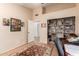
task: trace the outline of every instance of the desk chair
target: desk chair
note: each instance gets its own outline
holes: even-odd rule
[[[58,51],[60,57],[61,56],[66,56],[65,53],[64,45],[62,41],[58,38],[57,37],[54,41]]]

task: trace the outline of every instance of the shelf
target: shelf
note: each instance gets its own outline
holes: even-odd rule
[[[74,33],[75,31],[75,17],[74,16],[72,17],[68,17],[66,18],[67,17],[63,18],[53,19],[55,20],[51,19],[48,25],[48,31],[52,36],[52,34],[55,35],[59,34],[62,35],[63,33],[63,36],[70,33]],[[73,23],[70,23],[71,22]],[[50,30],[50,31],[49,32],[49,30]]]

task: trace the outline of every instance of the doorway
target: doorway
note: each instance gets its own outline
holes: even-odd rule
[[[28,23],[28,43],[33,42],[31,41],[38,42],[39,42],[39,38],[40,40],[39,36],[40,38],[39,31],[39,21],[35,21],[29,20]]]

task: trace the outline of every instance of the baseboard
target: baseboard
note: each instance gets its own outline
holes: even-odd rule
[[[43,43],[37,42],[32,41],[32,42],[22,44],[22,45],[17,47],[5,52],[1,53],[0,56],[15,56],[19,53],[20,53],[29,47],[35,44],[39,45],[43,45]]]
[[[11,49],[0,54],[0,56],[8,56],[13,54],[14,55],[23,49],[23,47],[24,47],[28,44],[26,43],[25,43],[21,45],[12,49]]]

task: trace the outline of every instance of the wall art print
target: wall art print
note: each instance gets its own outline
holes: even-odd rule
[[[42,23],[41,26],[43,28],[47,27],[46,26],[46,23]]]
[[[10,31],[12,32],[17,31],[21,31],[21,20],[20,19],[12,18],[10,20]]]
[[[24,27],[24,22],[21,22],[21,27]]]
[[[3,25],[5,26],[9,26],[9,19],[5,18],[1,18],[3,19]]]

